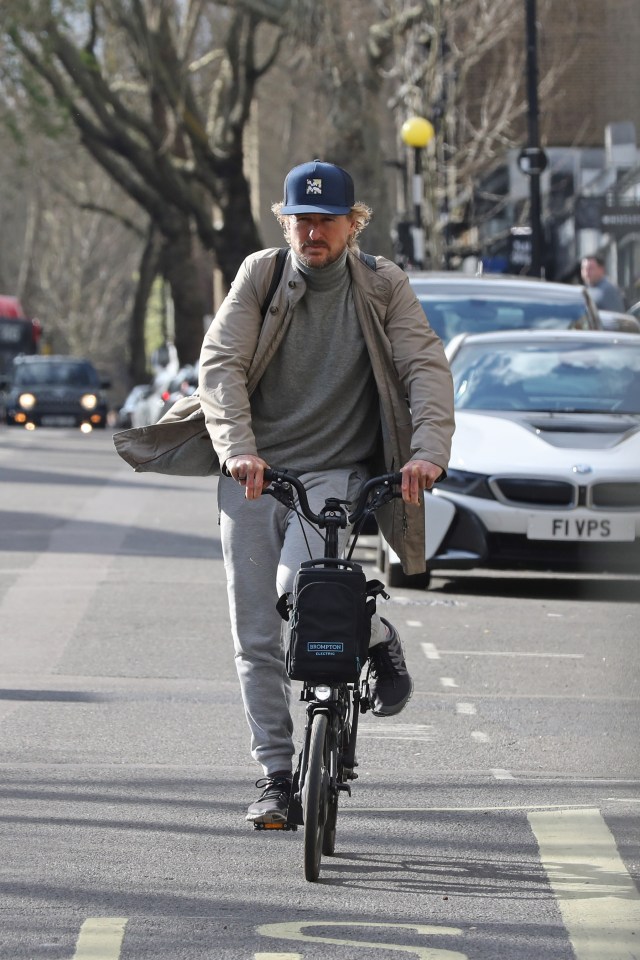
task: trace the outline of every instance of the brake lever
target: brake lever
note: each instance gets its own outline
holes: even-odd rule
[[[293,486],[288,482],[280,480],[274,480],[269,487],[263,489],[262,495],[270,495],[284,505],[295,510],[295,499]]]
[[[386,486],[381,486],[373,491],[367,506],[363,511],[361,518],[358,522],[363,522],[368,516],[375,515],[375,512],[382,506],[401,496],[393,488]]]

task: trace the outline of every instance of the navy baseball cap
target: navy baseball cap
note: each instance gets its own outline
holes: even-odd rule
[[[336,215],[344,215],[350,212],[355,202],[353,181],[350,175],[342,168],[333,164],[316,160],[295,166],[288,174],[284,183],[284,204],[279,213],[284,215],[308,213],[326,213]]]

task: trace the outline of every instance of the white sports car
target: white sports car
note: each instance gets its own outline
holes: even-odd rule
[[[640,572],[640,339],[637,334],[575,331],[519,331],[462,335],[453,339],[447,349],[454,380],[457,425],[448,474],[425,499],[427,530],[427,563],[430,570],[480,567]],[[428,578],[404,578],[397,556],[380,540],[378,561],[390,585],[426,585]]]

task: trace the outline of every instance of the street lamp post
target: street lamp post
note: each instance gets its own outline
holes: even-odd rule
[[[519,161],[521,171],[529,177],[530,185],[531,262],[530,274],[537,277],[542,276],[543,258],[543,246],[541,212],[540,177],[547,164],[546,154],[540,147],[537,79],[537,39],[536,0],[525,0],[525,10],[527,57],[528,136],[528,146],[521,151]]]
[[[422,170],[422,150],[427,146],[434,136],[434,129],[431,123],[423,117],[413,116],[404,123],[401,129],[401,136],[405,144],[413,149],[414,161],[413,167],[412,196],[414,207],[414,225],[412,229],[413,262],[418,269],[423,269],[425,258],[425,239],[422,215],[422,201],[424,193]]]

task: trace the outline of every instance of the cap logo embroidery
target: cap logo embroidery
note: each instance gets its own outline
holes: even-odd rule
[[[319,179],[307,179],[306,184],[306,195],[313,194],[318,195],[322,193],[322,180],[318,178]]]

